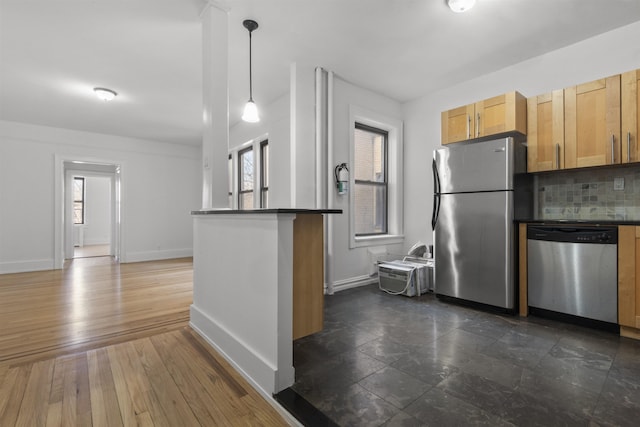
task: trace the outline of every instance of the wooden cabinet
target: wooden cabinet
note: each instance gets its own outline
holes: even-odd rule
[[[621,335],[633,338],[640,339],[640,227],[632,226],[618,226],[618,313]]]
[[[528,172],[536,172],[563,169],[565,156],[564,149],[564,90],[557,90],[550,93],[527,98],[527,118]]]
[[[622,152],[622,162],[627,163],[640,162],[640,145],[638,142],[638,137],[640,133],[640,70],[635,70],[621,74],[621,123]]]
[[[494,135],[506,132],[516,131],[526,135],[526,106],[526,98],[518,92],[514,91],[454,109],[442,112],[441,117],[441,137],[442,144],[447,144],[485,136]]]
[[[620,113],[620,75],[614,76],[574,86],[564,90],[565,152],[564,168],[585,167],[621,163],[620,128],[621,124]]]

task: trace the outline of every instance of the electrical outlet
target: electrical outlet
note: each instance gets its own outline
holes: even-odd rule
[[[624,190],[624,177],[615,177],[614,180],[614,191],[620,191]]]

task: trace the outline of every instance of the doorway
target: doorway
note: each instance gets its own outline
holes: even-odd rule
[[[111,229],[112,223],[111,218],[113,210],[111,194],[113,177],[93,174],[88,174],[84,172],[74,171],[72,179],[72,220],[73,258],[83,258],[107,256],[111,256],[112,252],[111,244],[112,236]]]
[[[55,268],[62,268],[65,260],[82,257],[94,257],[98,256],[111,257],[118,263],[121,259],[121,215],[120,211],[121,189],[121,168],[120,164],[58,159],[56,163],[57,168],[56,203],[56,235]]]

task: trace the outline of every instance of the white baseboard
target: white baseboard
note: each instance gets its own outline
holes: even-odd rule
[[[336,281],[333,284],[333,289],[334,293],[345,290],[358,287],[372,284],[378,282],[377,276],[364,275]]]
[[[259,355],[252,348],[230,332],[222,325],[192,304],[190,308],[190,326],[199,334],[215,349],[232,364],[237,371],[241,374],[258,390],[269,395],[278,392],[279,376],[284,374],[285,378],[294,378],[294,370],[291,366],[291,371],[282,373],[274,366]]]
[[[254,365],[250,365],[249,370],[260,369],[270,371],[272,375],[278,373],[266,364],[263,360],[219,325],[215,321],[192,305],[191,304],[190,327],[197,333],[217,352],[228,361],[231,365],[268,403],[274,407],[278,412],[291,426],[302,427],[295,417],[279,404],[273,397],[273,393],[267,392],[264,387],[260,384],[244,369],[239,364],[229,353],[233,352],[245,353],[237,358],[239,359],[253,361]],[[223,351],[216,342],[216,338],[220,344],[232,344],[234,350]]]
[[[193,248],[187,248],[183,249],[163,250],[134,252],[128,252],[122,256],[122,262],[127,263],[149,261],[178,258],[189,257],[193,256]]]
[[[26,272],[37,271],[50,270],[54,269],[54,259],[41,259],[39,260],[20,261],[8,262],[4,262],[0,263],[0,274],[4,274]]]

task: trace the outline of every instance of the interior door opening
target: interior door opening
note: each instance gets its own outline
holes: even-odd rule
[[[55,246],[61,249],[60,263],[57,268],[61,268],[64,261],[76,258],[95,257],[113,257],[116,262],[120,262],[120,189],[121,183],[120,166],[115,164],[93,163],[82,161],[63,161],[62,204],[63,208],[61,242]]]

